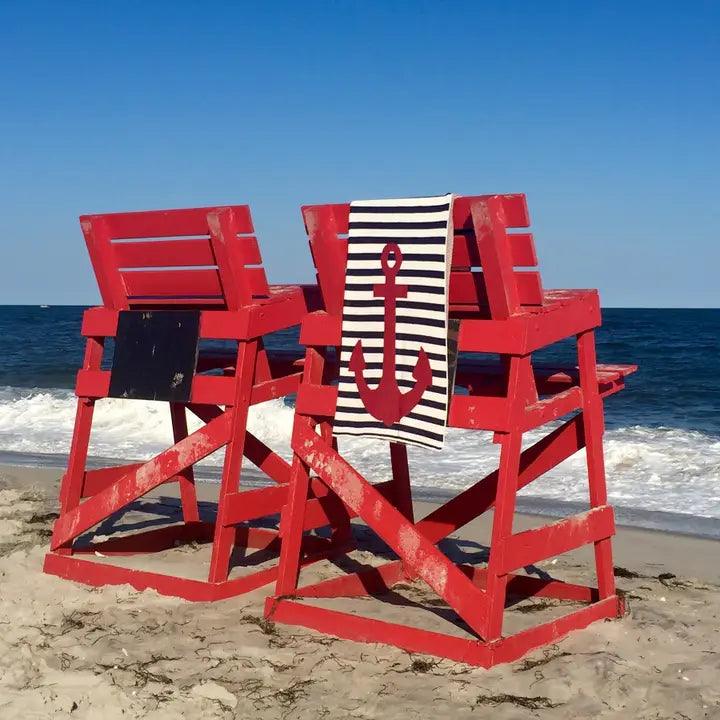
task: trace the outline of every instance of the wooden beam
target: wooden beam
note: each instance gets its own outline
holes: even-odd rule
[[[487,604],[485,593],[471,583],[467,577],[431,542],[420,533],[414,523],[410,522],[345,460],[312,430],[300,425],[296,428],[293,446],[297,453],[342,500],[348,507],[366,522],[401,558],[409,570],[423,581],[461,615],[471,628],[482,637],[486,634]]]
[[[498,568],[507,573],[568,552],[588,544],[611,537],[615,531],[614,515],[612,507],[606,505],[594,508],[585,513],[562,519],[548,525],[514,534],[493,550],[499,552]]]
[[[61,516],[56,522],[50,547],[54,549],[71,540],[175,475],[181,470],[192,465],[207,456],[228,442],[232,412],[228,411],[140,467],[129,472],[116,482],[80,505]]]

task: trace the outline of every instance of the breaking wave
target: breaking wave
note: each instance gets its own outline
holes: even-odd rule
[[[605,453],[610,501],[624,507],[720,518],[720,437],[697,431],[668,427],[630,426],[608,430],[605,440]],[[31,455],[39,464],[60,465],[68,451],[75,413],[75,398],[70,390],[5,388],[0,388],[0,461],[12,463]],[[130,460],[150,457],[169,445],[172,433],[167,405],[163,403],[106,399],[98,402],[90,449],[90,456]],[[409,450],[411,472],[417,485],[435,492],[454,491],[467,486],[496,467],[499,447],[491,443],[491,434],[449,429],[446,450],[441,453],[415,448]],[[588,496],[583,453],[578,453],[521,493],[524,497],[537,497],[560,501],[584,501]],[[249,429],[286,458],[293,417],[293,409],[279,399],[251,408]],[[390,477],[387,453],[378,452],[378,446],[369,440],[340,438],[340,449],[370,477],[380,480]],[[220,466],[224,455],[220,451],[203,462],[210,469]],[[528,444],[539,438],[544,432],[528,433]],[[201,425],[190,417],[191,429]]]

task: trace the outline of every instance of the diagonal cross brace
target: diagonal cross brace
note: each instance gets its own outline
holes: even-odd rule
[[[433,511],[417,523],[418,530],[431,542],[436,543],[480,516],[495,504],[499,470],[496,470]],[[517,490],[519,490],[544,474],[585,446],[582,415],[577,415],[521,453]]]
[[[295,428],[294,448],[297,453],[340,498],[350,509],[360,517],[392,548],[396,551],[408,568],[451,606],[481,638],[486,637],[488,616],[486,593],[475,585],[429,540],[345,460],[308,426],[300,425]]]
[[[280,484],[287,484],[290,479],[291,466],[287,461],[272,450],[263,442],[246,429],[245,434],[245,441],[243,451],[244,456],[254,464],[271,479]],[[188,409],[206,423],[212,419],[219,416],[223,411],[216,406],[206,405],[188,404]]]
[[[178,473],[219,449],[229,441],[233,411],[228,411],[139,467],[129,472],[107,488],[59,518],[55,524],[51,545],[52,551],[64,545],[120,509],[139,498]]]
[[[426,538],[435,544],[483,514],[495,504],[498,476],[497,469],[416,523],[416,528]],[[526,486],[585,446],[582,415],[577,415],[521,453],[518,480],[518,489]],[[368,587],[390,587],[400,579],[401,572],[397,561],[391,561],[367,571],[362,571],[300,588],[297,595],[304,597],[333,597],[369,593]],[[588,588],[573,585],[570,598],[591,603],[594,599]],[[462,570],[478,585],[477,578],[487,573],[486,569],[470,571],[470,565]],[[532,580],[526,576],[512,576],[517,580],[516,585],[532,584]],[[557,584],[558,587],[569,588],[567,584]],[[379,580],[387,574],[386,580]],[[535,595],[540,593],[535,587]]]

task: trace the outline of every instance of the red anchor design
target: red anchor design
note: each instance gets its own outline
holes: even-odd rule
[[[360,396],[368,413],[389,427],[406,415],[417,405],[426,389],[432,384],[432,372],[428,358],[423,348],[419,349],[418,360],[412,374],[416,383],[407,393],[402,393],[397,383],[395,346],[396,342],[396,300],[407,296],[408,286],[396,284],[395,280],[402,263],[402,254],[398,245],[394,243],[388,243],[384,248],[381,255],[381,265],[386,283],[374,285],[374,297],[385,297],[385,323],[382,376],[376,389],[370,389],[364,378],[365,363],[361,339],[357,343],[352,352],[348,368],[354,373]]]

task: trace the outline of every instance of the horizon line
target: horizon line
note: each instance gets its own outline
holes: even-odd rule
[[[600,309],[655,310],[720,310],[720,306],[654,306],[638,305],[634,306],[624,305],[606,305],[602,304]],[[75,307],[80,308],[103,307],[103,304],[57,303],[14,303],[0,302],[0,307],[27,307],[44,308],[55,307]]]

